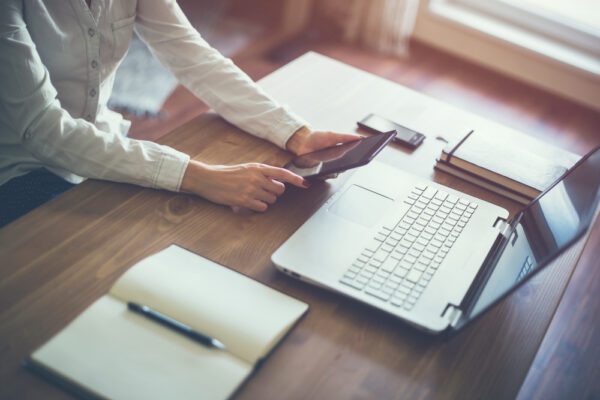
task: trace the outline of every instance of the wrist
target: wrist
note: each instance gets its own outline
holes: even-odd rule
[[[196,191],[195,189],[199,187],[199,183],[207,179],[210,175],[212,171],[209,165],[196,161],[190,160],[186,169],[184,173],[180,187],[180,192],[195,193]]]
[[[286,143],[286,149],[291,152],[298,155],[301,152],[303,145],[309,136],[311,135],[312,131],[309,127],[303,126],[294,133]]]

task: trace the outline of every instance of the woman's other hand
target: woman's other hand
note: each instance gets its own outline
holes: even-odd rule
[[[262,212],[266,211],[269,205],[274,204],[278,197],[283,194],[285,187],[284,183],[289,183],[298,187],[306,188],[310,185],[301,177],[288,170],[257,163],[242,164],[229,166],[215,165],[209,165],[191,160],[188,165],[181,184],[181,191],[192,193],[205,198],[213,202],[230,206],[235,210],[247,208],[256,211]]]
[[[314,131],[307,127],[303,127],[294,133],[292,137],[288,141],[286,145],[286,149],[297,155],[301,155],[342,143],[351,142],[362,138],[362,136],[355,134],[328,132],[330,131]]]

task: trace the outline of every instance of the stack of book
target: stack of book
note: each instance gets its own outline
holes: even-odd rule
[[[449,144],[444,148],[435,166],[436,169],[446,172],[523,204],[527,204],[541,193],[576,163],[580,156],[516,131],[504,130],[499,133],[471,131],[457,141]]]

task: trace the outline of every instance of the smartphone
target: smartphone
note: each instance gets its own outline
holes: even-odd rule
[[[388,132],[378,135],[363,138],[355,141],[337,145],[299,156],[298,156],[291,161],[284,167],[305,178],[312,178],[323,177],[335,173],[341,172],[367,164],[391,141],[396,134],[393,129]]]
[[[419,146],[425,140],[425,135],[405,127],[375,114],[369,114],[369,115],[357,123],[360,128],[372,133],[379,134],[395,130],[397,134],[393,140],[395,142],[404,145],[413,149]]]

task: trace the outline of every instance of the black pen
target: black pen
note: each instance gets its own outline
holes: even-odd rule
[[[206,346],[222,350],[226,349],[224,344],[218,340],[205,335],[194,330],[190,327],[149,307],[132,302],[128,302],[128,308],[132,311],[152,320],[180,333],[193,340]]]

